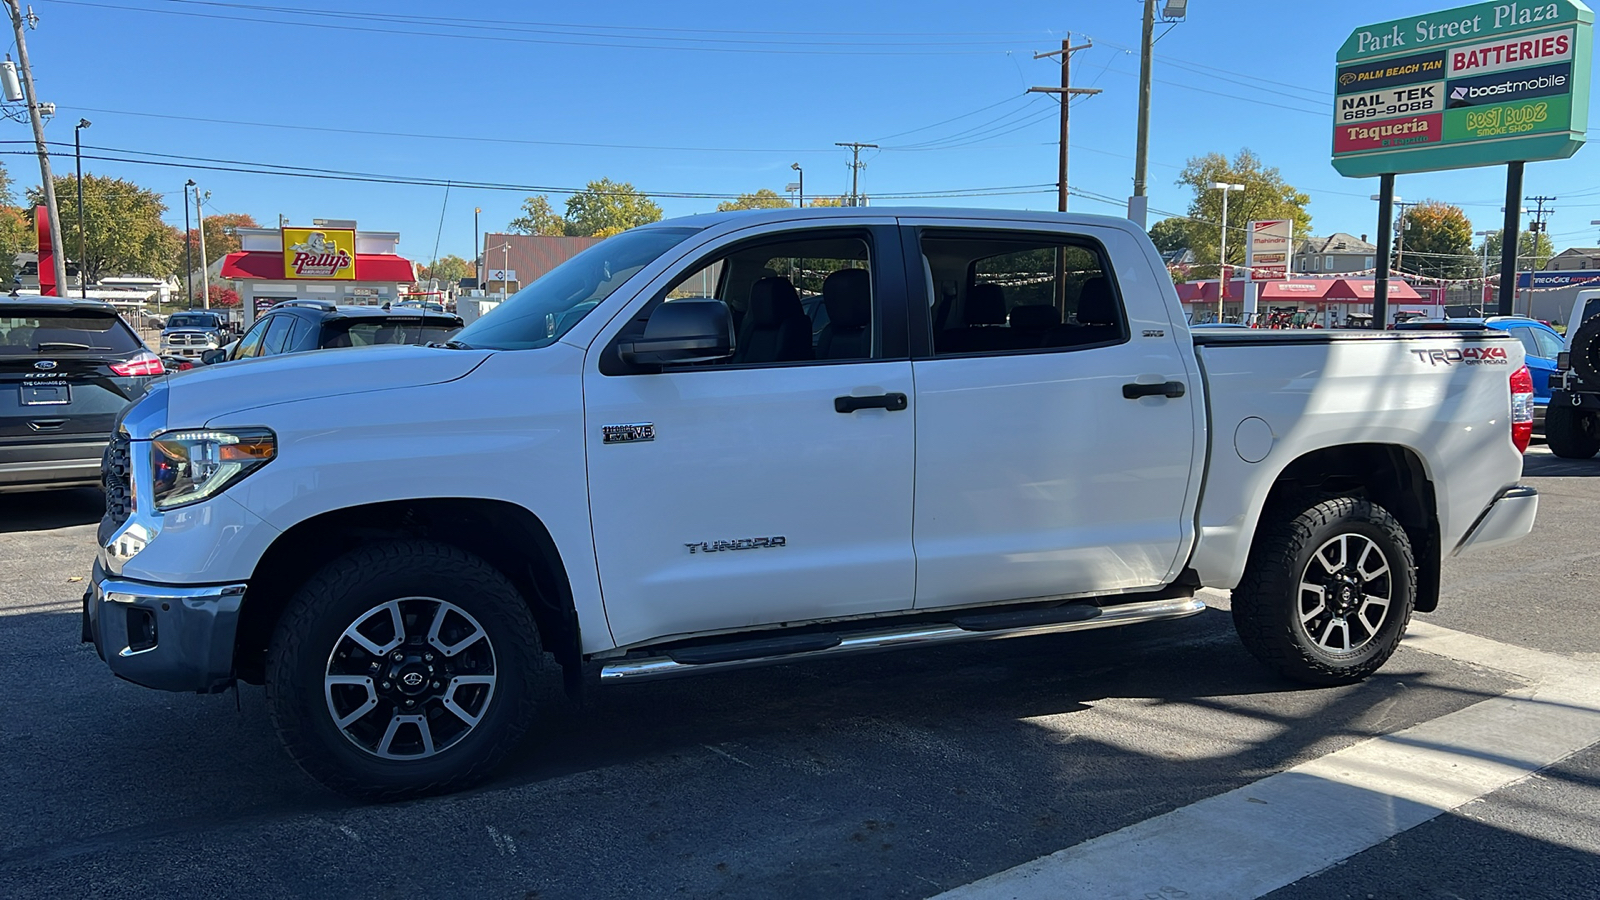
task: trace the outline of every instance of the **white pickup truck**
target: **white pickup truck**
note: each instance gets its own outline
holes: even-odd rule
[[[1247,648],[1282,675],[1324,685],[1368,676],[1392,655],[1412,613],[1436,607],[1441,558],[1514,541],[1532,529],[1538,495],[1518,482],[1532,418],[1532,389],[1518,341],[1503,333],[1188,330],[1170,277],[1147,237],[1124,219],[998,211],[814,209],[713,214],[657,223],[607,239],[536,281],[444,345],[383,347],[238,361],[158,383],[124,414],[106,460],[107,508],[83,628],[115,675],[159,689],[212,692],[241,680],[265,684],[270,712],[289,752],[315,779],[349,794],[383,799],[458,787],[486,774],[532,723],[548,654],[570,689],[867,651],[1101,628],[1198,614],[1200,586],[1233,589],[1232,615]]]

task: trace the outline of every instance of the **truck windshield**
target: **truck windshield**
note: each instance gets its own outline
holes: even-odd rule
[[[454,340],[468,347],[505,350],[541,348],[554,343],[616,289],[652,261],[700,229],[684,227],[641,228],[611,237],[589,248],[549,272],[461,331]]]
[[[183,328],[211,328],[217,325],[215,317],[202,315],[184,314],[177,314],[170,317],[167,324],[168,329]]]

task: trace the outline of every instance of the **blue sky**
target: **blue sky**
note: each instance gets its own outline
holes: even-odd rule
[[[602,175],[656,192],[730,194],[785,186],[799,161],[809,196],[848,190],[848,156],[834,141],[876,141],[884,149],[864,153],[863,191],[871,195],[1001,187],[1038,192],[876,202],[1053,209],[1056,165],[1054,100],[1024,88],[1059,83],[1059,68],[1031,53],[1056,48],[1067,30],[1095,45],[1073,57],[1074,84],[1104,90],[1073,105],[1071,185],[1119,200],[1118,205],[1074,196],[1073,210],[1120,215],[1133,178],[1140,0],[845,2],[542,3],[464,0],[453,4],[328,0],[297,16],[286,0],[34,0],[41,22],[28,38],[41,100],[58,104],[47,134],[70,148],[54,161],[58,173],[70,173],[72,126],[81,116],[94,122],[83,134],[86,155],[159,154],[438,179],[576,188]],[[1190,195],[1172,182],[1188,156],[1250,148],[1311,197],[1315,232],[1375,233],[1375,180],[1342,179],[1328,163],[1333,61],[1338,44],[1357,26],[1439,8],[1415,2],[1286,3],[1281,0],[1191,0],[1189,19],[1164,34],[1156,48],[1149,178],[1152,210],[1184,211]],[[86,160],[86,171],[124,177],[167,194],[170,222],[182,224],[181,185],[190,177],[212,192],[212,212],[251,212],[261,223],[352,217],[367,229],[401,231],[403,253],[424,262],[438,252],[471,256],[474,206],[486,231],[504,228],[528,192],[444,187],[344,182]],[[1558,246],[1600,243],[1600,151],[1587,147],[1570,160],[1529,164],[1523,193],[1559,196],[1550,230]],[[1399,177],[1396,192],[1408,200],[1439,199],[1461,204],[1479,229],[1499,227],[1503,168]],[[710,210],[716,199],[661,198],[667,216]],[[18,185],[37,184],[37,167],[29,156],[6,156]],[[26,125],[11,124],[10,142],[30,138]]]

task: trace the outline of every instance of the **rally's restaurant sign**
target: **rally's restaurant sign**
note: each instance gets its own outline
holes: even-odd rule
[[[1577,0],[1546,2],[1483,3],[1361,28],[1352,33],[1337,54],[1332,164],[1344,176],[1363,177],[1569,157],[1582,145],[1586,131],[1593,13]]]
[[[346,229],[312,228],[282,228],[282,241],[285,279],[356,280],[355,261],[355,231]]]

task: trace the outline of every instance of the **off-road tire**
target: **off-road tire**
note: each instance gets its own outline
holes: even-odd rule
[[[359,799],[385,801],[459,790],[485,777],[517,743],[533,720],[543,660],[538,631],[527,603],[504,574],[475,555],[443,543],[418,540],[365,545],[331,562],[298,588],[276,628],[267,656],[265,687],[268,710],[286,751],[307,774],[331,790]],[[358,748],[336,725],[323,688],[331,656],[345,629],[375,606],[403,597],[435,597],[468,612],[481,626],[493,648],[496,683],[478,722],[458,743],[427,758],[401,761],[382,759]]]
[[[1570,348],[1570,362],[1572,369],[1587,386],[1600,385],[1600,314],[1591,316],[1573,331],[1573,336]]]
[[[1232,593],[1232,615],[1237,633],[1251,655],[1286,678],[1318,685],[1339,685],[1359,682],[1378,670],[1396,650],[1408,624],[1416,597],[1416,574],[1411,542],[1399,522],[1383,507],[1362,499],[1340,497],[1328,499],[1306,498],[1278,505],[1263,515],[1243,579]],[[1387,612],[1369,640],[1351,652],[1333,652],[1314,641],[1300,624],[1301,580],[1319,549],[1342,534],[1359,535],[1374,544],[1385,556],[1392,575],[1388,588],[1390,603]]]
[[[1600,452],[1600,413],[1586,410],[1552,404],[1545,414],[1545,436],[1547,445],[1553,454],[1563,459],[1590,459]]]

